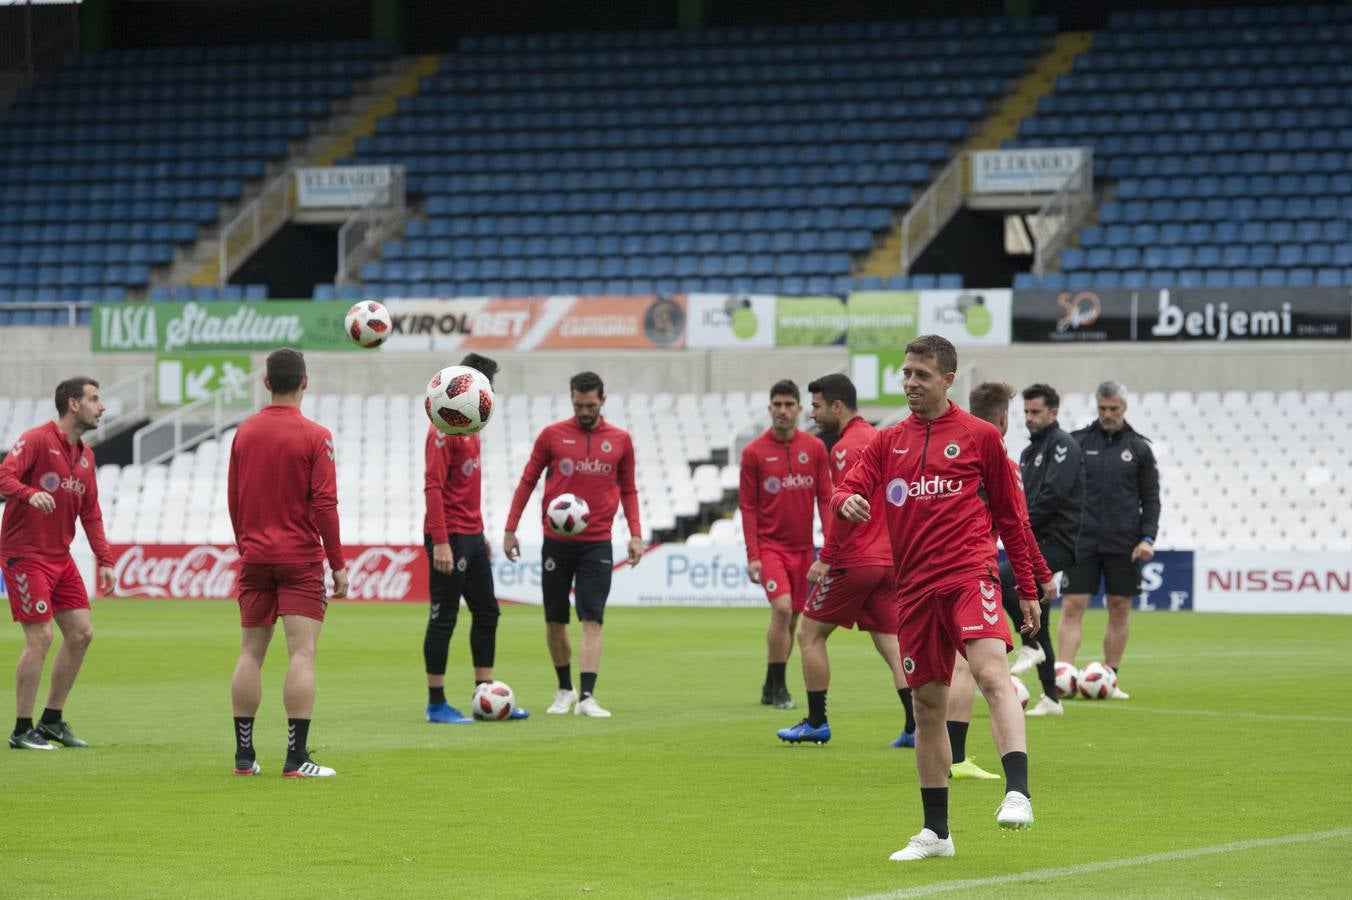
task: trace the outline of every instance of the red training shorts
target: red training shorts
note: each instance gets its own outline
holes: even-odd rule
[[[239,585],[239,602],[242,627],[262,627],[274,625],[278,616],[297,615],[322,622],[325,616],[327,597],[322,562],[293,564],[242,564]]]
[[[914,597],[903,598],[899,608],[898,642],[907,684],[914,687],[935,681],[950,682],[957,651],[966,656],[965,647],[967,640],[994,638],[1004,641],[1007,653],[1013,647],[1009,625],[1002,608],[999,582],[991,579],[974,578]]]
[[[832,568],[809,595],[804,612],[807,618],[849,628],[857,626],[862,631],[890,634],[897,633],[897,592],[894,568],[889,565],[858,565]]]
[[[806,578],[808,570],[815,559],[815,550],[781,550],[762,547],[760,557],[762,565],[761,580],[767,599],[790,595],[794,613],[802,613],[806,602],[808,585]]]
[[[13,621],[24,623],[37,623],[50,621],[55,612],[73,609],[89,609],[90,605],[87,588],[73,559],[69,556],[60,561],[49,561],[27,558],[8,559],[3,569]]]

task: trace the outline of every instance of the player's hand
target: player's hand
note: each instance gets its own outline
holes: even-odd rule
[[[853,494],[842,503],[838,515],[843,519],[854,522],[867,522],[870,517],[870,509],[869,502],[862,495]]]
[[[1058,587],[1056,579],[1054,578],[1040,585],[1041,595],[1040,601],[1043,605],[1047,605],[1054,601],[1058,594]]]
[[[106,566],[99,566],[96,575],[96,585],[98,596],[110,596],[116,581],[115,571],[112,567]]]
[[[1148,562],[1153,558],[1154,552],[1153,544],[1143,540],[1138,543],[1133,549],[1130,556],[1131,562]]]
[[[520,554],[520,549],[519,542],[514,532],[509,531],[505,531],[502,544],[503,551],[507,559],[512,562],[518,561]]]
[[[642,537],[634,536],[629,540],[627,549],[628,555],[628,560],[631,567],[637,565],[643,556],[645,548]]]
[[[49,514],[55,511],[55,501],[51,494],[44,491],[38,491],[29,498],[28,504],[44,514]]]
[[[349,588],[348,575],[345,568],[333,572],[333,590],[331,595],[333,599],[341,599],[347,596]]]
[[[1030,637],[1035,635],[1041,630],[1041,607],[1038,600],[1021,598],[1020,604],[1023,620],[1019,630],[1021,634]]]
[[[820,560],[815,560],[810,567],[807,573],[807,583],[815,585],[820,583],[830,570],[830,566]]]
[[[761,585],[762,563],[758,560],[749,562],[746,569],[748,578],[753,584]]]
[[[450,575],[454,569],[455,561],[453,552],[448,542],[433,544],[433,568],[439,573]]]

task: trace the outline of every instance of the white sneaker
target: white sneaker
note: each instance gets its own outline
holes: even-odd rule
[[[577,700],[577,695],[575,691],[570,689],[560,689],[556,693],[553,701],[546,710],[546,714],[568,714]]]
[[[612,715],[609,711],[601,707],[593,696],[587,696],[578,701],[574,709],[574,715],[602,718],[608,718]]]
[[[911,838],[906,847],[894,853],[889,857],[889,861],[913,861],[931,857],[954,857],[954,844],[951,836],[941,839],[930,829],[926,828]]]
[[[1016,652],[1015,659],[1010,667],[1011,675],[1020,675],[1032,669],[1046,660],[1045,651],[1039,646],[1031,646],[1024,645]]]
[[[1114,700],[1126,700],[1130,699],[1130,695],[1119,687],[1114,687],[1113,692],[1109,695],[1109,699]]]
[[[1064,714],[1063,704],[1043,693],[1035,706],[1027,711],[1027,717],[1056,716],[1060,716]]]
[[[1022,794],[1011,790],[1005,796],[997,812],[997,822],[1002,828],[1019,829],[1024,829],[1032,826],[1034,820],[1030,799]]]

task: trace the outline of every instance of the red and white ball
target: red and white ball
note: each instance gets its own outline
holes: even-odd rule
[[[1079,672],[1073,664],[1062,661],[1057,661],[1054,668],[1055,676],[1055,683],[1059,699],[1073,698],[1077,695],[1079,682]]]
[[[350,338],[362,348],[377,348],[386,341],[392,332],[392,319],[386,307],[381,303],[371,300],[365,300],[352,305],[345,318],[345,329]]]
[[[563,493],[552,499],[546,508],[546,518],[552,530],[562,536],[575,536],[585,531],[587,527],[590,510],[586,501],[571,493]]]
[[[515,707],[514,691],[502,681],[491,681],[478,686],[475,690],[471,702],[473,719],[484,721],[496,721],[508,718]]]
[[[1026,709],[1031,697],[1030,692],[1025,683],[1018,677],[1011,674],[1010,678],[1014,689],[1015,695],[1021,707]]]
[[[430,421],[440,431],[449,435],[467,435],[479,432],[489,423],[495,406],[495,396],[489,379],[476,369],[464,366],[449,366],[433,376],[426,389],[425,410]]]
[[[1087,666],[1080,672],[1079,689],[1083,697],[1090,699],[1106,699],[1111,696],[1117,685],[1117,677],[1114,671],[1102,663],[1095,661]]]

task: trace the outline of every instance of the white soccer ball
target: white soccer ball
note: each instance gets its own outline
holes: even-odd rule
[[[1010,678],[1015,692],[1016,697],[1021,707],[1026,708],[1030,700],[1030,693],[1024,682],[1018,677],[1011,674]]]
[[[384,343],[392,332],[392,319],[386,307],[381,303],[371,300],[364,300],[353,305],[346,314],[345,323],[346,332],[353,341],[363,348],[375,348]]]
[[[1089,699],[1106,699],[1111,696],[1117,684],[1117,677],[1113,670],[1100,662],[1095,661],[1091,663],[1080,672],[1079,687],[1082,696]]]
[[[1055,685],[1060,699],[1072,698],[1077,695],[1080,675],[1075,666],[1069,662],[1057,661],[1054,668],[1055,676]]]
[[[552,530],[562,536],[575,536],[585,531],[590,510],[586,501],[570,492],[559,495],[549,502],[547,509],[547,519]]]
[[[508,718],[515,707],[514,691],[502,681],[490,681],[476,687],[471,702],[473,719],[484,721],[496,721]]]
[[[425,410],[430,421],[441,432],[451,435],[465,435],[477,433],[485,427],[491,418],[495,404],[495,396],[489,379],[476,369],[464,366],[449,366],[433,376],[426,389]]]

